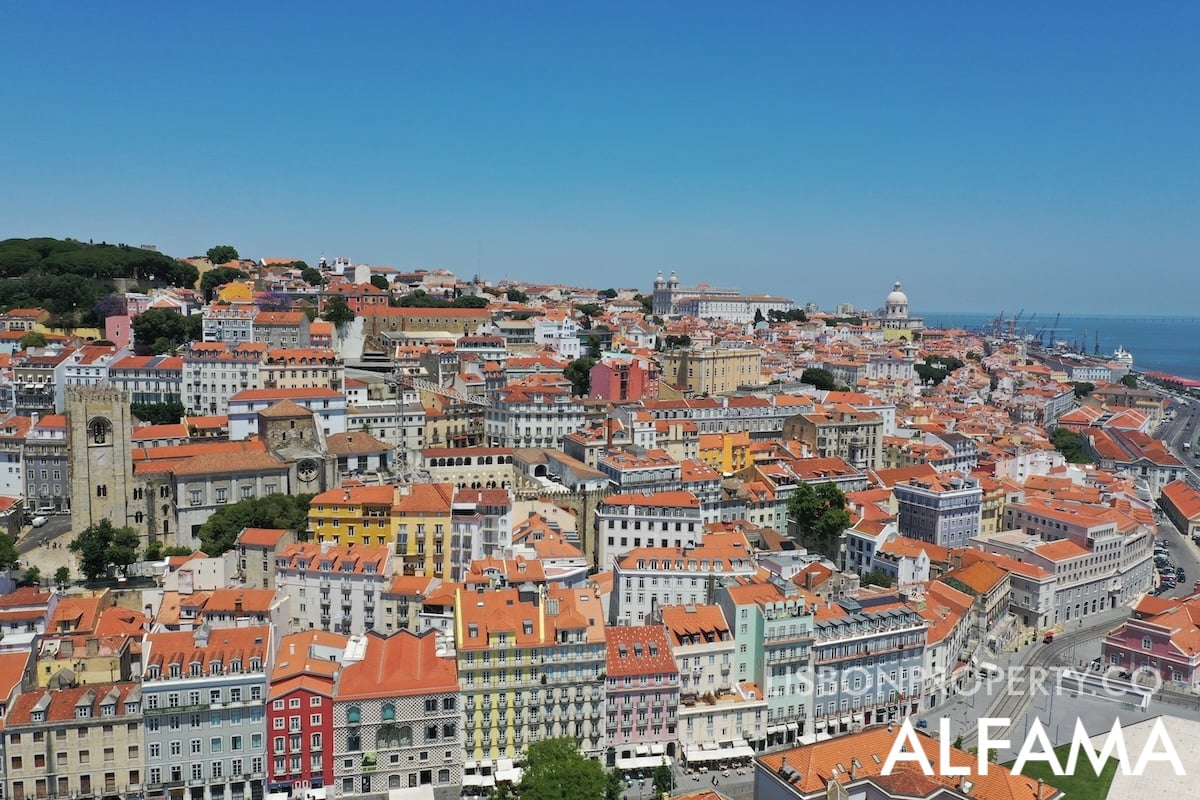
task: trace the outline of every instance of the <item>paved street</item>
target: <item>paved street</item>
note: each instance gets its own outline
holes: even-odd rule
[[[36,528],[28,526],[24,528],[16,546],[23,565],[37,566],[43,578],[43,586],[49,586],[53,576],[59,567],[66,566],[70,569],[73,581],[79,579],[77,557],[66,548],[71,540],[71,515],[49,515],[46,525]]]

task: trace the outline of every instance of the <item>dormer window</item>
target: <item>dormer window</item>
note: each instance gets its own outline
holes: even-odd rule
[[[45,722],[45,712],[42,710],[36,710],[31,713],[31,722]]]
[[[111,703],[108,703],[101,706],[101,714],[106,717],[111,716],[115,716],[115,704]]]
[[[240,659],[233,659],[230,663],[230,673],[242,673],[242,663]]]
[[[161,675],[161,668],[157,665],[151,667],[148,671],[148,677],[152,680],[156,680],[160,679]]]
[[[127,702],[125,705],[125,714],[135,714],[139,713],[139,704],[135,702]]]
[[[91,710],[90,706],[85,705],[76,707],[76,719],[83,719],[91,717]]]
[[[252,658],[250,661],[250,670],[253,672],[258,672],[262,670],[261,659],[257,658]]]
[[[214,661],[210,663],[210,675],[221,675],[223,672],[223,663],[220,661]]]
[[[177,678],[181,677],[181,672],[180,665],[176,664],[172,664],[169,668],[169,677],[173,678]]]
[[[202,664],[199,662],[191,662],[189,666],[190,666],[190,677],[202,677]]]

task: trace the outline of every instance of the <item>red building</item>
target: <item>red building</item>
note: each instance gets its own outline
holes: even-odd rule
[[[594,364],[590,371],[590,397],[614,401],[636,401],[646,398],[653,399],[658,397],[659,374],[658,365],[651,360],[634,355],[620,354],[606,357]]]
[[[1200,616],[1200,599],[1190,597],[1182,599],[1145,596],[1133,608],[1131,617],[1107,635],[1102,644],[1102,660],[1106,666],[1132,672],[1141,671],[1156,675],[1162,680],[1182,683],[1194,691],[1200,684],[1200,626],[1196,621]]]
[[[334,683],[349,637],[327,632],[311,630],[283,637],[272,676],[267,707],[268,787],[270,792],[288,791],[296,795],[306,789],[332,785],[334,772],[333,745],[333,705]]]

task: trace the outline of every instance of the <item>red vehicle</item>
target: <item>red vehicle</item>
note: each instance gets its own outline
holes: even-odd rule
[[[1055,635],[1053,631],[1047,631],[1044,635],[1043,639],[1043,643],[1051,643],[1053,640]]]

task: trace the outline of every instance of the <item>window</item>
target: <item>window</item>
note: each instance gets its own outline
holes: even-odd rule
[[[322,724],[322,714],[310,714],[310,724],[314,726],[318,726]]]
[[[395,717],[395,708],[393,704],[389,703],[383,705],[382,710],[382,721],[394,721]],[[314,724],[318,724],[315,721]]]
[[[361,719],[360,709],[357,707],[350,707],[347,711],[347,724],[358,724]]]

